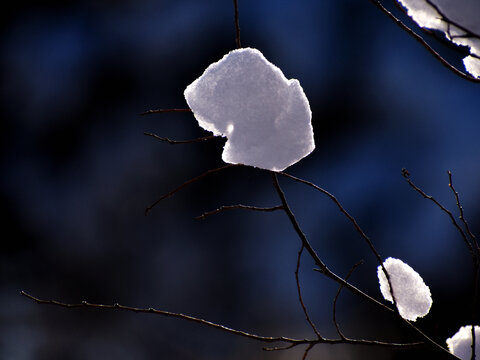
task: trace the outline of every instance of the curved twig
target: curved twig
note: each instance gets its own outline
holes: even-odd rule
[[[313,322],[310,317],[307,309],[304,303],[302,295],[300,282],[299,279],[299,272],[302,254],[305,247],[303,243],[302,244],[300,249],[298,252],[296,267],[295,273],[295,277],[299,302],[301,306],[305,316],[306,320],[309,324],[318,338],[322,338],[318,330]]]
[[[242,209],[261,212],[272,212],[278,210],[282,210],[284,206],[280,205],[272,207],[262,207],[250,206],[241,204],[237,204],[235,205],[225,205],[218,208],[214,210],[206,212],[196,217],[195,218],[195,219],[200,220],[204,220],[206,217],[217,214],[226,210],[238,209]]]
[[[147,214],[159,203],[163,200],[173,195],[185,187],[209,175],[225,170],[225,169],[237,166],[242,166],[238,164],[229,164],[227,165],[213,169],[207,171],[198,176],[186,181],[176,188],[169,192],[164,195],[145,209],[145,215],[149,215]]]
[[[386,347],[403,349],[407,349],[421,345],[423,343],[392,343],[376,341],[362,340],[351,340],[345,341],[341,339],[298,339],[280,336],[281,337],[262,336],[235,329],[206,320],[188,315],[150,308],[139,308],[121,305],[117,303],[109,305],[103,304],[97,304],[84,301],[80,303],[68,303],[52,300],[46,300],[40,299],[29,294],[24,291],[20,291],[21,295],[39,304],[46,305],[52,305],[70,309],[79,308],[91,308],[99,310],[119,310],[140,313],[146,313],[170,317],[178,318],[213,328],[235,335],[266,343],[270,343],[281,342],[289,344],[284,347],[272,348],[265,348],[265,350],[280,350],[290,348],[304,344],[314,344],[325,343],[334,345],[337,344],[346,344],[372,346]]]
[[[140,115],[147,115],[161,113],[181,112],[191,112],[193,111],[189,108],[179,109],[181,108],[174,108],[172,109],[159,109],[149,110],[139,114]]]
[[[441,204],[432,196],[427,194],[413,183],[410,177],[410,173],[406,169],[402,169],[402,174],[405,179],[410,186],[424,198],[431,201],[445,213],[449,217],[453,224],[460,234],[464,241],[472,257],[473,261],[475,261],[475,256],[472,245],[470,243],[465,233],[461,227],[460,227],[452,213]]]
[[[368,0],[377,7],[392,20],[401,28],[405,31],[410,35],[422,45],[438,60],[442,63],[445,67],[464,79],[476,83],[480,83],[480,79],[471,76],[459,70],[452,65],[430,46],[421,36],[414,32],[411,28],[406,25],[381,4],[379,0]]]
[[[340,285],[333,302],[333,321],[338,334],[339,335],[341,339],[347,339],[341,331],[338,323],[336,317],[336,304],[342,289],[343,289],[343,285]],[[353,265],[353,266],[350,270],[345,278],[347,282],[349,278],[357,267],[363,264],[365,262],[362,260]]]
[[[163,142],[166,142],[173,145],[178,144],[186,144],[193,143],[202,142],[214,139],[219,138],[219,137],[213,135],[187,140],[172,140],[168,138],[164,137],[161,137],[157,135],[152,133],[144,132],[144,135],[152,137]]]

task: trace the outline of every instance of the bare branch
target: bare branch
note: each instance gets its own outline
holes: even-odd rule
[[[214,139],[219,137],[212,135],[198,138],[189,140],[172,140],[168,138],[164,137],[161,137],[157,135],[152,133],[144,132],[144,135],[149,136],[161,141],[166,142],[173,145],[178,144],[185,144],[201,142]]]
[[[310,317],[307,309],[304,303],[301,291],[301,287],[299,279],[299,272],[301,261],[302,254],[305,247],[303,243],[302,244],[300,249],[298,252],[297,261],[296,265],[295,276],[299,301],[305,316],[306,320],[309,324],[319,339],[322,338],[322,337]]]
[[[235,21],[236,39],[236,45],[239,50],[242,46],[241,47],[240,36],[239,15],[238,4],[238,0],[233,0],[234,4],[235,16]]]
[[[235,204],[237,205],[225,205],[218,208],[214,210],[206,212],[196,217],[195,218],[195,219],[200,220],[204,220],[206,217],[217,214],[226,210],[238,209],[242,209],[261,212],[272,212],[278,210],[282,210],[284,206],[280,205],[272,207],[260,207],[244,205],[240,204]]]
[[[274,185],[284,207],[284,210],[289,218],[294,229],[312,258],[323,274],[340,284],[342,284],[348,289],[357,295],[382,308],[389,311],[394,311],[389,307],[366,294],[334,273],[324,264],[315,251],[304,234],[286,200],[285,195],[278,182],[277,173],[271,172]],[[313,184],[285,173],[279,172],[278,174],[294,179],[301,182],[309,184],[314,187],[320,189],[324,192],[327,192]],[[337,200],[338,206],[339,204]]]
[[[186,181],[176,188],[162,196],[156,201],[145,209],[145,215],[149,215],[148,214],[152,209],[154,207],[163,200],[173,195],[181,190],[185,187],[207,176],[215,173],[220,172],[226,169],[237,166],[241,166],[242,165],[234,164],[229,164],[227,165],[213,169],[207,171],[198,176]]]
[[[459,210],[460,215],[459,217],[462,222],[464,225],[466,232],[470,238],[473,246],[475,246],[477,251],[477,257],[478,255],[479,247],[475,236],[471,231],[467,222],[465,218],[463,208],[460,202],[459,195],[457,191],[455,189],[453,183],[452,175],[451,171],[448,171],[449,182],[449,186],[452,191],[454,195],[456,200],[456,204]]]
[[[427,43],[421,36],[416,33],[388,10],[377,0],[368,0],[378,8],[392,20],[401,28],[405,31],[410,35],[422,45],[438,60],[442,63],[445,67],[464,79],[476,83],[480,83],[480,79],[475,78],[459,70],[451,64],[446,60]]]
[[[341,332],[340,328],[336,319],[336,304],[342,289],[343,289],[343,285],[340,285],[333,302],[333,321],[336,328],[337,332],[340,337],[340,338],[345,340],[346,338],[342,332]],[[365,261],[361,260],[352,267],[349,272],[345,278],[346,282],[349,278],[357,267],[363,264],[364,262]]]
[[[402,169],[402,174],[407,181],[410,186],[424,198],[431,201],[444,212],[446,213],[452,222],[455,227],[459,232],[468,248],[473,260],[475,261],[475,256],[472,245],[469,242],[465,233],[454,218],[453,214],[442,205],[432,196],[428,195],[422,190],[413,183],[410,178],[410,174],[407,169]]]
[[[406,349],[420,345],[422,343],[407,343],[403,344],[382,342],[363,340],[352,340],[344,341],[340,339],[297,339],[286,337],[276,337],[262,336],[235,329],[206,320],[188,315],[150,308],[139,308],[121,305],[117,303],[111,304],[97,304],[84,301],[80,303],[68,303],[52,300],[45,300],[37,298],[21,290],[21,295],[39,304],[46,305],[52,305],[69,309],[82,308],[91,308],[99,310],[119,310],[140,313],[146,313],[170,317],[178,318],[220,330],[224,332],[267,343],[283,342],[289,344],[284,347],[272,348],[268,348],[265,350],[278,350],[290,348],[303,344],[308,344],[327,343],[332,345],[345,343],[355,345],[361,345],[387,347]]]
[[[103,310],[111,309],[112,310],[121,310],[139,313],[147,313],[171,317],[179,318],[221,330],[233,334],[264,342],[272,343],[273,342],[285,342],[293,344],[298,344],[307,343],[315,340],[302,340],[283,337],[269,337],[261,336],[238,330],[230,328],[220,324],[215,323],[199,318],[183,314],[166,311],[150,308],[138,308],[121,305],[117,303],[110,305],[90,303],[86,301],[76,304],[65,303],[53,300],[43,300],[35,297],[23,291],[20,294],[39,304],[54,305],[70,309],[75,308],[93,308]]]
[[[176,108],[172,109],[161,109],[149,110],[139,114],[140,115],[146,115],[162,113],[181,112],[191,112],[193,111],[189,108],[181,109]]]
[[[289,174],[283,172],[279,172],[279,174],[298,182],[305,184],[315,189],[328,196],[335,204],[339,209],[347,218],[354,226],[357,231],[366,242],[370,249],[377,259],[382,269],[386,276],[388,283],[389,284],[395,310],[398,312],[397,307],[396,300],[394,294],[393,288],[391,284],[390,277],[383,264],[383,260],[379,253],[378,253],[369,237],[366,234],[360,227],[354,217],[349,214],[340,203],[335,196],[324,189],[316,185],[311,182],[301,179]]]
[[[452,358],[458,358],[446,349],[429,337],[409,321],[404,319],[399,315],[396,304],[390,279],[388,273],[385,268],[382,261],[382,268],[387,278],[395,307],[394,310],[372,298],[337,275],[329,270],[326,266],[320,259],[309,243],[305,235],[301,230],[295,217],[288,205],[286,201],[285,196],[279,185],[278,180],[276,175],[279,174],[301,183],[308,185],[325,194],[332,200],[354,225],[357,230],[367,242],[377,257],[381,259],[368,238],[358,225],[353,217],[345,210],[334,196],[325,190],[310,182],[283,172],[271,172],[275,187],[281,199],[287,214],[295,230],[301,239],[313,259],[320,269],[315,269],[342,285],[355,294],[390,311],[395,311],[401,321],[426,340],[431,346]]]

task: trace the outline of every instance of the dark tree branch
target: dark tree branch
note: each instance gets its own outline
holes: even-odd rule
[[[260,207],[244,205],[240,204],[235,204],[237,205],[225,205],[211,211],[205,212],[199,216],[195,217],[195,219],[200,220],[204,220],[206,217],[220,213],[227,210],[239,209],[243,209],[248,210],[260,212],[272,212],[278,210],[282,210],[284,206],[280,205],[272,207]]]
[[[309,324],[318,338],[322,338],[322,337],[310,317],[307,309],[304,303],[302,295],[300,282],[299,279],[299,272],[301,261],[302,254],[305,247],[303,243],[302,244],[300,249],[298,252],[295,275],[297,290],[299,301],[300,304],[304,313],[306,320]]]
[[[429,337],[409,321],[402,318],[399,314],[397,309],[393,292],[393,288],[387,271],[386,271],[382,261],[381,265],[389,284],[392,297],[396,309],[394,310],[372,298],[337,275],[330,271],[320,259],[309,243],[305,235],[301,230],[292,211],[287,204],[285,196],[278,183],[277,174],[285,176],[296,181],[312,187],[328,196],[332,200],[354,225],[357,230],[371,246],[371,250],[379,257],[369,239],[358,225],[353,217],[345,210],[334,196],[325,190],[310,182],[293,176],[283,172],[271,172],[275,187],[281,199],[287,214],[295,230],[313,259],[320,269],[315,269],[342,285],[352,292],[367,300],[380,306],[384,309],[395,312],[400,320],[423,338],[434,348],[440,351],[445,355],[451,358],[460,359],[452,354],[446,349]]]
[[[189,108],[181,109],[173,108],[175,109],[161,109],[149,110],[139,114],[142,115],[146,115],[162,113],[181,112],[191,112],[193,111]]]
[[[265,348],[265,350],[280,350],[290,348],[304,344],[310,345],[311,344],[325,343],[334,345],[337,344],[347,344],[386,347],[406,349],[419,346],[423,343],[393,343],[364,340],[351,340],[345,341],[341,339],[297,339],[286,337],[276,337],[262,336],[235,329],[219,324],[199,318],[188,315],[150,308],[139,308],[121,305],[117,303],[109,305],[92,303],[85,301],[75,304],[61,302],[53,300],[46,300],[40,299],[29,294],[24,291],[20,291],[22,295],[38,304],[47,305],[52,305],[70,309],[81,308],[91,308],[99,310],[119,310],[140,313],[146,313],[170,317],[178,318],[220,330],[231,334],[236,335],[266,343],[270,343],[281,342],[289,344],[284,347],[274,348]]]
[[[238,0],[233,0],[234,4],[235,20],[235,27],[236,39],[236,43],[237,49],[239,49],[243,46],[241,46],[240,35],[239,14],[238,5]]]
[[[445,67],[464,79],[476,83],[480,83],[480,79],[471,76],[459,70],[451,64],[446,60],[427,43],[421,36],[416,33],[388,10],[377,0],[368,0],[378,8],[392,20],[401,28],[427,49],[434,57],[442,63]]]
[[[356,221],[355,218],[348,213],[336,198],[335,196],[324,189],[316,185],[311,182],[301,179],[289,174],[283,172],[279,172],[279,174],[298,182],[299,182],[314,188],[315,189],[328,196],[335,204],[339,209],[347,218],[354,226],[357,231],[366,242],[370,249],[377,259],[385,275],[386,275],[387,281],[390,287],[390,292],[392,296],[394,307],[398,313],[397,306],[393,288],[391,284],[390,277],[384,266],[382,258],[378,252],[375,248],[371,240],[361,228]]]
[[[476,261],[475,256],[472,245],[470,243],[465,233],[454,218],[453,214],[442,205],[432,196],[428,195],[422,190],[414,184],[410,178],[410,174],[407,169],[402,169],[402,174],[407,181],[410,186],[424,198],[431,201],[445,213],[446,213],[452,222],[455,227],[458,231],[463,239],[472,257],[473,261]]]
[[[277,174],[276,172],[271,172],[274,185],[284,207],[284,209],[294,229],[308,252],[321,272],[326,276],[337,282],[357,295],[386,310],[393,312],[394,310],[366,294],[334,273],[327,267],[319,257],[309,242],[299,225],[295,217],[286,200],[285,195],[278,182]],[[287,174],[279,172],[279,174],[295,179],[297,179],[302,182],[308,183],[307,181],[299,179]],[[311,185],[316,186],[310,183]]]
[[[344,335],[341,331],[338,323],[336,317],[336,304],[342,289],[343,289],[343,285],[340,285],[333,302],[333,321],[338,334],[342,340],[347,338]],[[363,264],[364,262],[365,261],[361,260],[352,267],[349,272],[345,278],[345,281],[348,281],[349,278],[357,267]]]
[[[226,169],[237,166],[241,166],[240,165],[234,164],[229,164],[227,165],[213,169],[207,171],[198,176],[186,181],[176,188],[169,192],[164,195],[145,209],[145,215],[149,215],[147,214],[159,203],[163,200],[173,195],[184,188],[185,187],[207,176],[215,173],[220,172]]]
[[[458,192],[455,189],[453,183],[452,175],[451,171],[448,171],[449,182],[449,186],[452,191],[454,195],[456,200],[456,204],[459,211],[460,216],[459,217],[463,224],[465,228],[466,234],[470,237],[472,245],[473,246],[474,246],[477,252],[477,263],[478,261],[479,251],[480,251],[475,235],[472,233],[469,227],[468,223],[465,218],[463,208],[460,201]]]
[[[212,135],[188,140],[172,140],[168,138],[164,137],[161,137],[157,135],[152,133],[144,132],[144,135],[152,137],[163,142],[166,142],[173,145],[178,144],[185,144],[202,142],[214,139],[219,137],[217,137]]]

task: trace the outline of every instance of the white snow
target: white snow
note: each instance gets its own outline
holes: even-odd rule
[[[295,163],[313,151],[315,147],[311,122],[311,112],[309,103],[297,79],[288,80],[279,68],[269,62],[258,49],[244,48],[229,52],[221,60],[210,65],[200,77],[187,87],[184,93],[187,102],[200,126],[218,136],[226,136],[228,140],[225,145],[222,158],[226,163],[242,164],[275,171],[280,171]]]
[[[461,327],[457,333],[452,337],[447,339],[446,342],[451,353],[464,360],[470,360],[472,355],[472,325]],[[477,358],[480,356],[480,326],[475,326],[475,354]]]
[[[409,16],[420,26],[426,28],[443,32],[450,41],[458,45],[467,46],[470,50],[470,54],[478,56],[475,58],[469,56],[463,59],[467,71],[475,77],[480,78],[479,64],[480,50],[480,1],[474,0],[396,0],[406,8]],[[477,63],[472,63],[474,59]]]
[[[405,319],[414,321],[419,317],[425,316],[429,311],[432,304],[430,289],[424,282],[420,275],[416,272],[408,265],[401,260],[389,257],[385,260],[383,264],[388,273],[393,288],[393,292],[400,315]],[[381,266],[378,266],[377,273],[379,280],[381,293],[386,300],[393,302],[388,281]]]

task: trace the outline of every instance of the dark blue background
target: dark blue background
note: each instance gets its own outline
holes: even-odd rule
[[[75,302],[117,303],[182,312],[262,335],[312,337],[297,300],[294,272],[299,242],[284,213],[253,213],[236,210],[197,222],[193,217],[222,205],[239,203],[262,206],[279,204],[268,172],[247,168],[231,169],[198,182],[160,204],[145,218],[144,208],[183,181],[221,165],[222,141],[172,146],[142,135],[146,131],[181,140],[205,135],[191,114],[136,115],[150,108],[186,108],[183,91],[208,65],[236,47],[232,1],[206,0],[126,1],[64,1],[20,2],[2,10],[1,56],[1,175],[0,188],[3,233],[0,257],[0,358],[11,360],[36,359],[301,359],[301,349],[271,353],[261,351],[262,344],[182,321],[148,315],[64,309],[37,305],[18,295],[23,289],[39,297]],[[286,171],[315,183],[332,192],[357,219],[384,257],[399,257],[416,269],[430,286],[434,300],[431,313],[417,325],[441,343],[470,321],[472,282],[469,253],[446,215],[411,190],[400,174],[405,166],[418,184],[452,210],[456,210],[445,171],[452,170],[471,227],[479,233],[480,215],[480,87],[452,74],[368,1],[307,1],[239,0],[242,45],[258,48],[290,78],[298,78],[311,104],[317,149],[311,155]],[[329,199],[309,188],[282,178],[281,183],[305,233],[328,266],[343,277],[360,258],[367,261],[350,280],[380,300],[375,259],[355,230]],[[398,341],[415,339],[398,321],[345,291],[338,304],[339,321],[348,337]],[[337,285],[313,271],[313,262],[305,256],[301,273],[305,300],[323,336],[336,337],[331,320],[331,308]],[[397,351],[340,345],[315,347],[310,358],[335,359],[394,359],[426,357],[422,350]],[[454,64],[461,66],[461,55],[430,38],[435,47]]]

